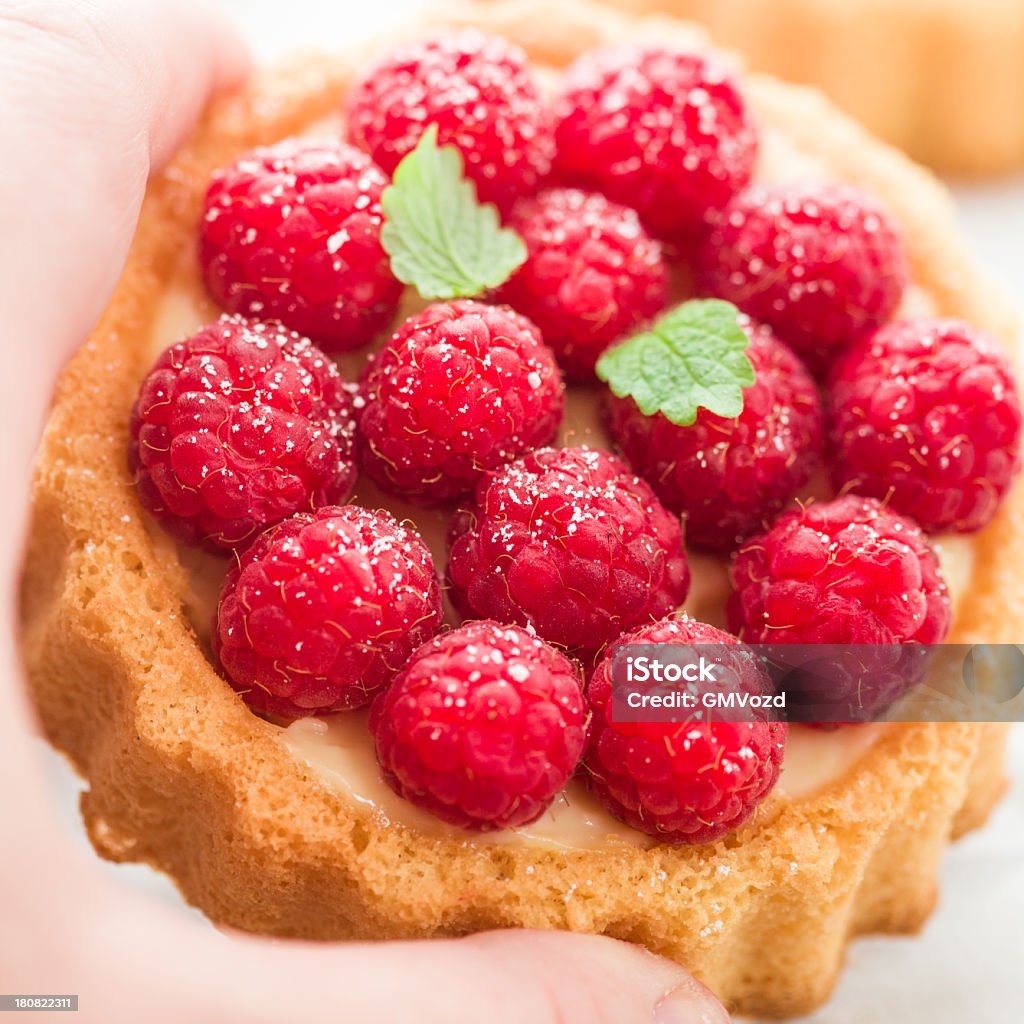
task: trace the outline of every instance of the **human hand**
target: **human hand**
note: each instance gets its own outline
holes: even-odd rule
[[[334,945],[287,942],[217,932],[124,888],[76,850],[56,820],[22,691],[13,627],[8,625],[0,662],[0,770],[9,840],[0,850],[0,992],[78,992],[83,1020],[172,1022],[389,1021],[447,1022],[478,1021],[712,1023],[728,1020],[716,1001],[679,967],[636,948],[601,937],[509,931],[436,942]],[[234,35],[204,6],[182,0],[0,1],[0,123],[6,158],[0,169],[4,222],[0,234],[0,307],[4,316],[2,471],[10,494],[1,512],[0,566],[8,624],[14,622],[15,580],[27,503],[26,490],[31,451],[57,370],[99,318],[124,263],[149,172],[173,152],[212,90],[234,84],[244,73],[247,59]]]

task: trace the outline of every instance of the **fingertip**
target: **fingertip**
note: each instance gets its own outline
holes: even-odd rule
[[[212,95],[239,87],[251,72],[252,60],[246,42],[232,20],[216,6],[196,0],[178,0],[174,3],[162,2],[158,13],[155,5],[147,24],[139,29],[140,35],[159,36],[165,40],[160,56],[166,76],[155,83],[156,93],[150,139],[150,165],[157,168],[167,160],[179,145]]]
[[[210,20],[209,30],[215,41],[215,51],[213,63],[213,89],[217,91],[234,89],[241,85],[251,74],[253,66],[252,54],[242,33],[233,20],[222,11],[210,9],[206,15]]]
[[[517,970],[521,979],[520,998],[525,998],[530,989],[542,993],[544,1017],[532,1017],[569,1024],[727,1024],[729,1016],[713,994],[677,964],[637,946],[602,936],[556,932],[505,931],[479,934],[462,941],[472,944],[487,956],[498,956],[506,970]]]
[[[690,975],[678,985],[668,991],[655,1005],[653,1018],[654,1024],[729,1024],[730,1017],[724,1008],[707,988]]]

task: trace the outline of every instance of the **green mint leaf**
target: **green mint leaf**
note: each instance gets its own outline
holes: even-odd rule
[[[729,419],[738,416],[743,408],[743,389],[755,383],[754,369],[746,353],[749,338],[738,322],[738,310],[728,302],[712,299],[688,301],[669,311],[645,331],[606,351],[599,360],[596,370],[599,378],[607,382],[616,397],[631,397],[646,416],[660,412],[673,422],[682,426],[694,424],[699,407]]]
[[[437,125],[429,125],[414,150],[407,154],[396,168],[392,184],[383,192],[382,203],[385,216],[381,237],[395,276],[405,284],[411,284],[425,300],[476,296],[505,282],[526,259],[526,247],[517,233],[502,227],[496,207],[478,202],[474,184],[463,176],[463,159],[456,146],[437,146]]]

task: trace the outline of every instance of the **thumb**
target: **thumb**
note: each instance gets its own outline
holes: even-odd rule
[[[6,371],[0,383],[0,403],[29,427],[24,444],[0,448],[0,470],[8,481],[25,479],[31,436],[59,367],[101,315],[123,267],[150,169],[166,159],[192,125],[211,92],[236,81],[246,70],[246,57],[238,39],[218,16],[216,5],[198,0],[68,0],[62,3],[33,0],[0,2],[0,136],[4,141],[4,160],[0,162],[0,195],[5,196],[0,237],[0,307],[4,312],[5,337],[19,340],[5,347]],[[22,516],[17,502],[7,520]]]
[[[714,996],[682,968],[637,946],[600,936],[571,934],[562,932],[503,931],[480,934],[452,943],[462,957],[477,959],[481,969],[475,981],[477,999],[489,999],[488,1010],[501,1010],[497,1017],[488,1012],[487,1019],[573,1024],[728,1024],[728,1015]],[[456,1010],[464,996],[455,985],[446,995],[452,1003],[430,1018],[418,1017],[427,1024],[459,1024],[479,1019],[479,1007]]]
[[[507,930],[482,933],[460,939],[366,944],[312,945],[305,943],[273,943],[240,935],[230,945],[194,958],[161,958],[162,965],[188,974],[187,988],[171,983],[176,992],[187,991],[217,1024],[279,1024],[283,1020],[301,1020],[306,1024],[333,1024],[344,1019],[378,1024],[478,1024],[590,1024],[728,1024],[729,1016],[711,993],[678,965],[627,943],[600,936],[550,931]],[[258,977],[256,989],[241,981]]]

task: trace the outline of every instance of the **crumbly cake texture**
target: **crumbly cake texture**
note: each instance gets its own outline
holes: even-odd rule
[[[701,22],[718,43],[741,50],[752,67],[792,81],[814,84],[883,139],[909,152],[914,158],[945,172],[972,175],[1000,174],[1024,166],[1024,5],[1017,0],[859,0],[855,4],[844,0],[615,0],[616,5],[636,15],[659,10]]]
[[[368,818],[287,750],[276,727],[252,715],[215,671],[183,612],[187,572],[172,541],[143,515],[126,466],[128,414],[139,381],[151,362],[149,335],[171,281],[202,295],[193,252],[204,191],[211,171],[253,145],[272,142],[335,114],[363,58],[305,57],[215,104],[174,162],[151,182],[128,265],[102,321],[62,376],[40,452],[22,599],[24,655],[45,732],[88,781],[81,808],[95,849],[111,860],[147,862],[175,877],[185,898],[221,924],[270,934],[325,939],[422,937],[508,926],[573,929],[631,939],[688,966],[734,1010],[773,1016],[805,1012],[828,996],[850,936],[870,932],[913,932],[935,904],[937,870],[950,837],[982,823],[1002,790],[1005,726],[925,724],[889,727],[850,771],[814,795],[790,802],[773,794],[738,832],[710,845],[568,851],[437,838]],[[866,185],[884,200],[906,234],[915,280],[931,294],[940,312],[972,321],[1012,346],[1016,330],[1011,311],[976,273],[956,237],[948,197],[928,175],[876,142],[813,91],[750,75],[743,88],[764,126],[821,158],[833,176]],[[476,21],[525,45],[535,61],[558,68],[591,46],[639,36],[686,47],[707,46],[701,33],[667,18],[640,20],[583,2],[539,3],[519,1],[449,17]],[[1018,642],[1024,609],[1016,568],[1024,563],[1024,492],[1019,488],[977,540],[975,569],[952,641]]]

